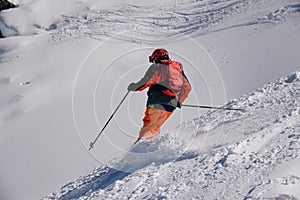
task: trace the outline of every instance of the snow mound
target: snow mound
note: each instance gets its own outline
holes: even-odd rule
[[[115,168],[101,167],[62,187],[59,191],[48,196],[43,199],[163,199],[258,199],[262,198],[273,199],[295,199],[300,197],[298,189],[300,185],[300,172],[298,168],[300,161],[300,85],[299,72],[295,72],[287,77],[266,85],[239,99],[228,102],[227,107],[244,107],[246,112],[220,111],[211,111],[197,118],[178,127],[178,134],[164,133],[151,142],[141,142],[124,156],[122,160],[115,162]],[[187,140],[193,140],[188,145]]]

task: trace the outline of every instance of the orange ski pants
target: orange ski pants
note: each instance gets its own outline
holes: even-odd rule
[[[160,129],[161,127],[164,123],[170,116],[172,113],[172,112],[154,108],[146,108],[145,115],[143,119],[143,126],[140,131],[139,134],[139,138],[138,140],[144,137],[147,139],[152,139],[153,137],[154,136],[160,133]]]

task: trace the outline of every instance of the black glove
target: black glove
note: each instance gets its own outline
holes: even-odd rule
[[[136,88],[136,83],[130,83],[128,86],[127,90],[130,91],[134,91],[138,88]]]
[[[182,105],[179,101],[177,104],[178,109],[179,108],[183,107],[182,106]]]

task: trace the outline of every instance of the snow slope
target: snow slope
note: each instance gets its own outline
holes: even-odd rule
[[[198,1],[186,0],[174,1],[170,0],[160,1],[136,0],[112,1],[84,0],[77,1],[39,0],[13,0],[20,7],[0,12],[0,29],[6,37],[0,41],[0,199],[17,200],[38,199],[56,190],[62,185],[91,170],[96,166],[114,176],[110,181],[104,181],[106,186],[118,179],[125,180],[139,170],[147,171],[149,167],[157,168],[144,162],[143,166],[138,163],[137,168],[130,166],[126,173],[110,170],[111,166],[116,166],[115,162],[107,163],[114,158],[120,159],[136,138],[144,112],[145,94],[131,94],[103,135],[91,153],[87,151],[89,144],[95,137],[125,93],[127,84],[140,78],[148,66],[147,57],[155,48],[163,46],[170,51],[172,58],[183,62],[185,70],[192,84],[193,92],[186,102],[191,104],[222,105],[229,100],[239,97],[264,84],[299,70],[300,57],[298,55],[300,50],[299,0],[210,0]],[[174,132],[174,128],[183,122],[201,116],[203,111],[192,109],[177,110],[164,128],[161,142],[167,146],[180,146],[180,153],[172,149],[167,149],[161,153],[163,157],[156,157],[157,153],[139,159],[149,158],[150,163],[170,163],[185,151],[200,143],[205,151],[212,146],[222,146],[221,140],[211,137],[207,138],[215,143],[195,139],[195,144],[179,145],[170,140],[169,135],[176,135],[181,129]],[[215,115],[216,121],[201,126],[202,121],[194,121],[196,129],[189,122],[182,131],[194,136],[194,131],[214,131],[219,122]],[[195,146],[196,152],[187,153],[177,165],[203,154]],[[285,176],[281,166],[269,177]],[[261,126],[252,123],[249,116],[248,124],[242,123],[241,127]],[[80,195],[84,193],[80,189],[73,192]],[[118,169],[127,164],[120,162]],[[289,170],[294,171],[295,161]],[[141,176],[141,180],[147,180],[147,176]],[[128,157],[137,157],[136,152]],[[293,182],[292,178],[288,178],[286,182]],[[99,189],[99,184],[95,184],[95,190]],[[94,178],[96,174],[92,173],[90,177]],[[84,190],[92,188],[87,185]],[[229,139],[228,143],[235,143]],[[279,183],[281,179],[273,181]],[[262,122],[268,121],[263,118]]]
[[[227,111],[210,111],[202,116],[180,126],[180,130],[176,136],[170,132],[166,132],[150,144],[143,142],[124,155],[123,160],[115,162],[115,168],[101,167],[62,187],[59,191],[42,199],[258,199],[262,198],[273,199],[293,199],[300,198],[300,172],[299,168],[300,160],[300,72],[296,72],[275,82],[266,85],[237,100],[230,101],[225,107],[243,107],[247,109],[243,112]]]

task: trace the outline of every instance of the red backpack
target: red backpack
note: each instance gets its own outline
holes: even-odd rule
[[[179,62],[173,61],[169,61],[165,63],[164,63],[162,68],[161,69],[161,74],[160,72],[161,80],[161,84],[167,88],[169,88],[168,89],[161,91],[164,93],[170,96],[174,96],[178,95],[181,91],[183,84],[183,67],[181,63]]]

